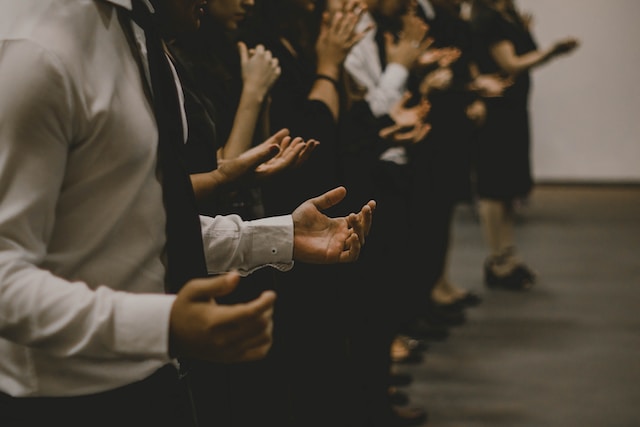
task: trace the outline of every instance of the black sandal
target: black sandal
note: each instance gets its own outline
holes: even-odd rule
[[[501,264],[502,257],[493,257],[486,260],[484,267],[484,278],[486,286],[490,288],[499,288],[516,291],[522,291],[531,289],[535,282],[535,275],[525,264],[518,264],[510,273],[503,275],[499,275],[495,273],[494,268],[495,265]]]

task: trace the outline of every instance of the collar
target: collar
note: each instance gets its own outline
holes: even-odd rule
[[[426,17],[431,20],[435,18],[435,11],[433,7],[433,6],[429,0],[418,0],[419,5],[422,9],[423,10]]]
[[[132,10],[132,0],[102,0],[102,1],[124,8],[128,10]],[[151,12],[151,13],[155,13],[155,10],[153,6],[150,1],[151,0],[141,0],[148,8]]]

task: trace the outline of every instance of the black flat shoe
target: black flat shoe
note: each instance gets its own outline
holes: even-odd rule
[[[526,265],[522,264],[518,265],[509,273],[505,275],[498,275],[494,272],[493,265],[494,263],[489,260],[485,263],[484,269],[485,281],[486,286],[490,288],[498,288],[515,291],[523,291],[531,289],[535,281],[535,275]]]
[[[474,307],[478,305],[482,302],[482,298],[477,294],[473,292],[469,291],[466,291],[464,296],[460,298],[458,298],[455,302],[455,304],[460,304],[465,307]]]
[[[389,386],[407,386],[413,382],[413,377],[411,374],[402,372],[392,372],[389,376]]]
[[[389,401],[391,405],[396,406],[403,406],[408,405],[410,399],[408,394],[402,391],[395,387],[390,387],[389,392]]]
[[[444,327],[451,327],[460,326],[466,323],[465,307],[459,306],[457,308],[453,307],[444,307],[440,304],[430,303],[424,311],[423,314],[423,318],[428,322],[434,325],[438,325]]]
[[[457,311],[461,311],[467,308],[474,307],[478,305],[482,302],[482,298],[475,293],[470,291],[466,291],[463,297],[460,297],[454,300],[453,302],[444,304],[440,303],[433,303],[437,308],[439,310],[443,310],[451,312]]]
[[[402,407],[394,406],[393,409],[393,413],[391,420],[390,427],[407,427],[420,425],[426,422],[428,418],[427,412],[423,408],[403,406]]]
[[[418,350],[410,350],[406,356],[392,356],[391,360],[393,363],[402,364],[418,364],[423,362],[424,358],[423,353]]]
[[[421,318],[419,318],[401,327],[401,334],[420,340],[431,341],[444,341],[449,337],[450,333],[447,327],[440,325],[435,325]]]

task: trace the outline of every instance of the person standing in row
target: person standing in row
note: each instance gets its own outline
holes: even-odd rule
[[[204,2],[183,0],[156,0],[153,4],[140,0],[29,0],[18,2],[0,1],[0,139],[0,281],[0,408],[5,426],[41,426],[43,421],[73,426],[86,425],[88,418],[94,426],[189,425],[192,416],[175,363],[193,358],[228,363],[264,358],[271,346],[274,293],[268,290],[250,302],[224,306],[215,301],[236,287],[240,275],[266,265],[289,269],[293,259],[319,263],[354,262],[371,224],[372,204],[368,204],[357,214],[332,219],[321,213],[345,198],[345,188],[337,188],[302,204],[290,215],[245,222],[236,216],[198,217],[189,175],[180,167],[185,130],[181,112],[179,84],[162,49],[162,37],[197,28]],[[216,277],[206,277],[208,273],[226,273]]]
[[[487,286],[518,290],[530,289],[536,280],[535,274],[520,257],[517,251],[514,235],[515,209],[518,201],[525,199],[531,192],[533,185],[530,160],[530,137],[529,98],[531,83],[530,71],[575,50],[579,44],[577,40],[571,37],[560,40],[545,49],[539,48],[531,31],[531,18],[520,13],[513,0],[474,0],[471,11],[471,22],[474,58],[482,74],[498,74],[511,79],[513,83],[501,97],[486,99],[487,112],[486,121],[479,132],[476,153],[474,157],[474,175],[479,214],[489,251],[484,267],[485,282]]]

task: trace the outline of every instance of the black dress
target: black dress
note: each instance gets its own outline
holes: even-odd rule
[[[528,104],[531,81],[529,71],[524,71],[515,77],[514,84],[506,90],[503,97],[486,99],[487,109],[486,123],[479,133],[479,139],[475,157],[476,190],[479,197],[500,200],[510,200],[527,196],[532,188],[532,178],[530,164],[530,133]],[[494,11],[487,11],[472,20],[472,30],[475,59],[482,73],[503,73],[490,54],[490,47],[501,41],[509,41],[514,44],[515,54],[519,56],[538,49],[534,39],[520,19],[516,16],[508,19]]]
[[[412,282],[412,288],[405,294],[404,322],[423,317],[428,313],[432,289],[445,271],[446,259],[449,248],[451,222],[456,204],[471,199],[470,166],[471,148],[476,128],[466,114],[466,108],[478,97],[467,88],[470,82],[471,41],[469,25],[457,15],[434,4],[435,17],[422,19],[429,25],[429,36],[434,38],[434,48],[458,48],[462,55],[450,65],[453,77],[451,85],[447,89],[430,91],[428,97],[431,107],[427,120],[431,125],[431,129],[424,140],[414,145],[411,150],[412,184],[410,203],[410,222],[411,226],[409,264],[419,279]],[[417,92],[417,86],[424,77],[439,66],[435,65],[424,70],[414,70],[411,83],[413,93]]]

